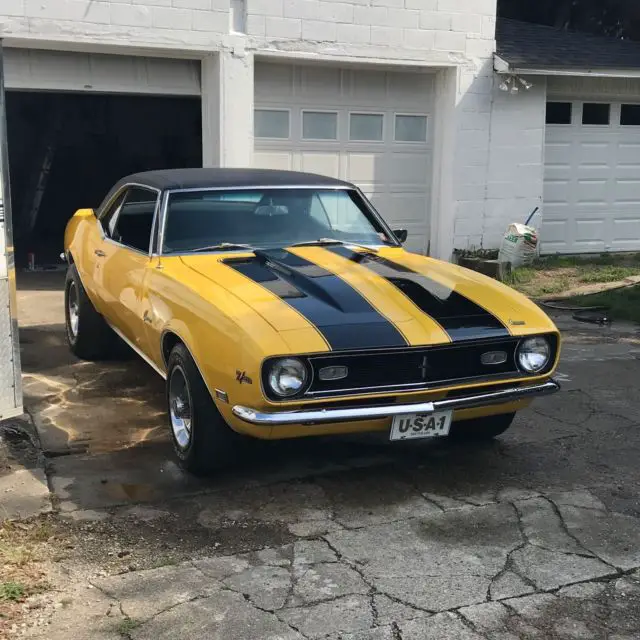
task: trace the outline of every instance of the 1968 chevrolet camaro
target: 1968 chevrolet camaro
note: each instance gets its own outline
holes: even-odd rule
[[[387,432],[390,441],[441,436],[483,439],[494,437],[508,429],[516,412],[538,397],[559,390],[551,377],[559,359],[560,335],[551,320],[530,300],[496,281],[463,268],[403,250],[406,230],[391,230],[359,189],[348,183],[316,175],[267,170],[187,169],[140,173],[118,181],[97,210],[81,209],[70,219],[65,234],[65,255],[69,265],[65,291],[66,325],[70,348],[81,359],[99,359],[109,354],[116,333],[165,379],[170,431],[176,455],[186,469],[203,474],[234,459],[243,436],[270,439],[375,431]]]

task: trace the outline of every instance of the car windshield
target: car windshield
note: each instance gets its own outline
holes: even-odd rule
[[[380,223],[371,213],[357,191],[348,189],[298,188],[278,189],[262,189],[173,192],[169,195],[162,253],[181,253],[194,251],[243,250],[242,244],[252,248],[272,248],[327,239],[369,245],[378,245],[392,242]]]

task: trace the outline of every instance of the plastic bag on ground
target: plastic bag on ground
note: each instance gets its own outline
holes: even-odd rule
[[[498,261],[502,263],[510,263],[513,268],[529,264],[536,258],[538,246],[538,235],[535,228],[519,223],[511,223],[507,229],[504,235],[499,252]]]

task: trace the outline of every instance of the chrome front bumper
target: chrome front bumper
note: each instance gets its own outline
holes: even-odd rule
[[[383,418],[414,413],[429,414],[440,411],[475,408],[506,403],[556,393],[560,388],[559,384],[552,380],[538,385],[511,388],[461,397],[428,402],[408,404],[396,404],[357,408],[315,409],[285,412],[262,412],[236,404],[232,409],[233,414],[244,421],[255,425],[272,426],[297,424],[308,425],[344,422]]]

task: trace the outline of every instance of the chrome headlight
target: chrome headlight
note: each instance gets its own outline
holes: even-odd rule
[[[277,396],[284,397],[293,396],[300,392],[307,382],[307,369],[301,360],[293,358],[284,358],[275,361],[271,366],[267,379],[270,388]]]
[[[538,373],[547,367],[549,363],[551,355],[551,348],[548,340],[543,337],[534,337],[523,340],[518,348],[517,357],[519,367],[526,373]]]

